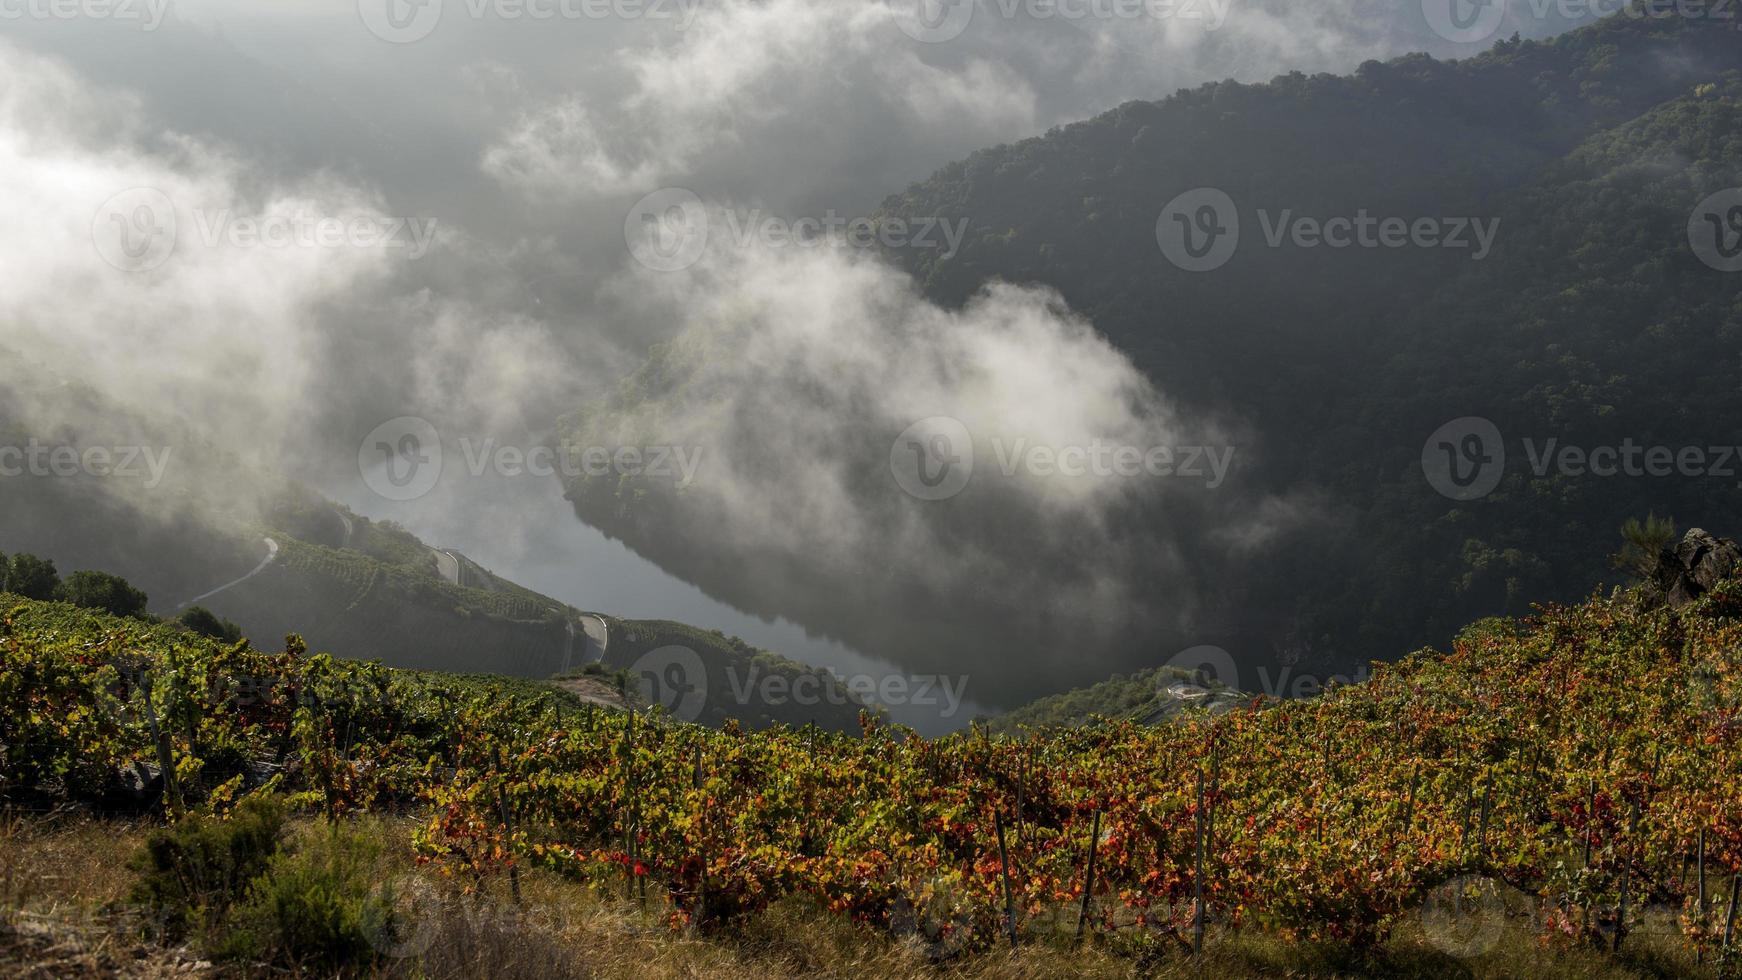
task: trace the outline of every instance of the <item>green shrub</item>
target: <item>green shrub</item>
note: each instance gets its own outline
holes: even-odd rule
[[[25,598],[49,601],[59,598],[61,584],[58,573],[53,562],[30,554],[14,554],[9,561],[6,581],[8,591]]]
[[[344,824],[317,828],[291,848],[276,856],[250,886],[246,900],[233,910],[224,935],[208,949],[214,957],[274,963],[285,967],[331,969],[367,965],[378,958],[377,949],[394,942],[403,928],[389,895],[377,886],[384,852],[379,835]]]
[[[1498,616],[1482,618],[1467,625],[1458,634],[1456,639],[1459,644],[1474,647],[1479,647],[1488,642],[1501,643],[1518,638],[1522,633],[1522,625],[1515,619]]]
[[[1643,523],[1636,518],[1629,518],[1621,527],[1622,547],[1612,558],[1612,564],[1641,580],[1650,580],[1657,571],[1660,553],[1675,542],[1677,531],[1675,522],[1671,519],[1658,517],[1652,512]]]
[[[62,594],[66,601],[81,607],[102,610],[119,617],[141,617],[145,615],[148,601],[147,595],[119,576],[99,571],[76,571],[69,576],[61,587]]]
[[[278,847],[286,813],[280,800],[264,797],[249,797],[225,818],[193,814],[151,834],[131,863],[140,878],[134,889],[134,901],[146,910],[151,931],[165,941],[179,941],[197,930],[211,931],[267,868]]]
[[[183,626],[192,631],[228,644],[234,644],[242,638],[241,628],[233,622],[218,616],[204,607],[195,605],[188,608],[178,616],[177,621]]]

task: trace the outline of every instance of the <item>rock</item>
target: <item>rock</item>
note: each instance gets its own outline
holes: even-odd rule
[[[1742,547],[1732,540],[1717,538],[1702,529],[1689,529],[1680,542],[1665,547],[1659,554],[1658,565],[1652,580],[1654,590],[1670,608],[1680,608],[1689,604],[1711,589],[1720,581],[1742,571]]]
[[[112,774],[110,782],[99,802],[104,809],[122,811],[135,811],[145,809],[153,805],[163,791],[163,778],[157,767],[146,763],[136,763],[131,766],[119,766]]]
[[[284,767],[267,761],[259,760],[249,760],[244,763],[242,775],[244,779],[244,785],[248,791],[256,790],[266,783],[274,776],[284,772]]]

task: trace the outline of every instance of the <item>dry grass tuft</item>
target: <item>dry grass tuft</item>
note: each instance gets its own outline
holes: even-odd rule
[[[98,908],[124,899],[133,881],[126,864],[143,839],[147,826],[139,823],[100,819],[72,813],[25,817],[0,812],[0,916],[72,908]]]
[[[1440,950],[1419,922],[1407,922],[1378,950],[1358,952],[1330,945],[1295,944],[1261,933],[1212,933],[1203,964],[1162,942],[1144,950],[1130,938],[1076,948],[1067,938],[935,964],[922,948],[820,911],[801,900],[785,900],[727,935],[703,935],[672,931],[651,894],[648,909],[543,872],[522,875],[522,903],[512,902],[506,878],[494,877],[470,893],[413,862],[407,839],[414,819],[371,819],[356,825],[385,844],[379,877],[407,918],[408,928],[389,940],[382,963],[359,975],[387,980],[554,980],[567,977],[636,980],[833,980],[1043,980],[1085,978],[1180,980],[1252,978],[1418,978],[1422,980],[1539,980],[1568,977],[1614,980],[1703,976],[1667,914],[1656,915],[1630,937],[1622,955],[1542,940],[1527,914],[1514,910],[1484,948],[1457,957]],[[0,819],[0,976],[39,977],[304,976],[259,965],[205,963],[189,950],[163,950],[136,942],[123,907],[134,880],[127,862],[150,828],[145,824],[61,816]],[[319,830],[316,820],[295,820],[292,838]]]

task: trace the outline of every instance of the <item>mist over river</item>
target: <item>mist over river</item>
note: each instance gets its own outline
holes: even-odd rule
[[[396,520],[433,546],[456,549],[498,575],[581,609],[629,619],[666,619],[743,638],[750,644],[808,664],[828,668],[857,686],[872,686],[893,696],[880,699],[891,720],[931,736],[966,727],[976,716],[994,710],[975,701],[975,678],[940,663],[929,673],[902,668],[782,619],[758,617],[716,600],[577,519],[556,481],[485,474],[476,478],[462,471],[448,474],[426,499],[404,503],[386,502],[359,483],[327,491],[365,517]]]

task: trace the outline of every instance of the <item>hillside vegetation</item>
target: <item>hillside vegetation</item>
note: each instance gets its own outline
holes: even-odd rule
[[[1221,710],[1251,702],[1254,696],[1222,687],[1202,672],[1173,667],[1161,667],[1111,678],[1089,686],[1045,697],[987,720],[993,731],[1012,734],[1029,731],[1097,724],[1109,719],[1149,723],[1172,719],[1178,713],[1194,709]]]
[[[1733,923],[1742,850],[1742,582],[1729,579],[1677,611],[1625,592],[1468,629],[1448,651],[1423,651],[1320,698],[1182,716],[1155,728],[1121,722],[1014,737],[975,731],[930,741],[868,719],[856,736],[789,728],[722,731],[583,705],[550,688],[466,684],[307,654],[299,640],[273,653],[67,606],[5,598],[0,626],[0,790],[13,805],[85,804],[168,816],[174,835],[224,834],[241,801],[271,798],[378,842],[287,845],[298,874],[337,876],[327,892],[277,895],[277,912],[258,920],[271,875],[201,899],[219,935],[233,907],[258,941],[231,947],[187,927],[215,955],[415,972],[453,926],[441,910],[469,895],[550,910],[622,895],[672,932],[645,940],[662,955],[739,957],[771,923],[797,915],[807,929],[846,930],[836,949],[873,958],[901,948],[919,959],[889,970],[1003,971],[1014,938],[1034,975],[1063,974],[1080,929],[1083,967],[1170,975],[1190,969],[1201,907],[1206,955],[1231,975],[1429,974],[1455,968],[1482,976],[1552,975],[1554,962],[1617,976],[1737,972]],[[335,889],[359,902],[353,931],[287,941],[302,906]],[[424,869],[384,893],[382,865],[395,852]],[[152,860],[174,873],[182,845],[163,845]],[[812,949],[814,969],[847,968]]]
[[[650,669],[663,650],[694,651],[699,659],[678,673],[677,682],[695,690],[702,700],[689,708],[689,720],[721,728],[730,722],[752,728],[764,728],[779,724],[798,728],[813,724],[835,732],[857,732],[861,710],[877,709],[844,686],[833,673],[753,646],[737,637],[676,622],[660,620],[627,620],[605,617],[611,639],[605,665],[630,671]],[[664,677],[636,676],[640,696],[667,709],[682,708],[685,695]]]

